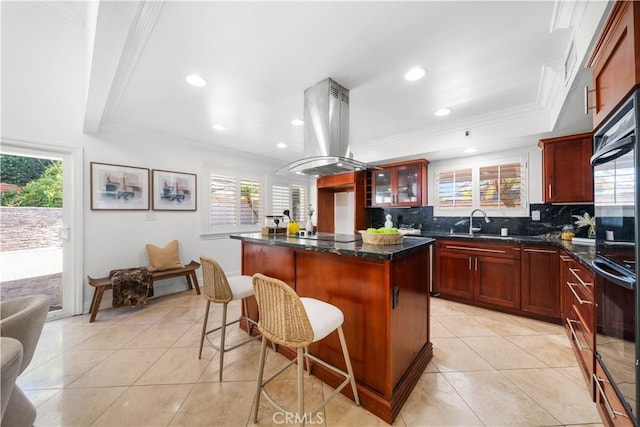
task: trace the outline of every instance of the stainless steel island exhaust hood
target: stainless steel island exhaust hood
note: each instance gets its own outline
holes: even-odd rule
[[[290,163],[280,169],[275,173],[282,174],[293,173],[314,176],[323,176],[352,171],[364,170],[370,167],[365,163],[353,159],[349,144],[349,90],[329,78],[328,78],[305,90],[304,95],[304,158]]]

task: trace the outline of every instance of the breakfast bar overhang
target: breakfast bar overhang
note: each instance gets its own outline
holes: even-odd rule
[[[404,237],[398,245],[376,245],[364,244],[356,236],[324,233],[305,237],[251,233],[230,236],[242,241],[242,274],[249,275],[260,273],[282,280],[294,288],[299,296],[316,298],[341,308],[345,318],[343,327],[356,379],[362,406],[388,423],[393,422],[433,355],[429,332],[429,286],[431,267],[430,253],[434,240],[429,238]],[[341,369],[345,369],[338,337],[334,334],[310,346],[309,351],[314,355]],[[335,388],[342,381],[338,375],[320,365],[312,365],[312,374]],[[249,316],[258,320],[257,306],[253,297],[249,305]],[[279,352],[290,358],[296,354],[285,348],[277,348]],[[352,391],[347,387],[341,392],[352,398]]]

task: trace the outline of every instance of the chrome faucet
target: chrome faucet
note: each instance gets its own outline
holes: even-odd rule
[[[486,223],[487,223],[491,222],[486,213],[486,212],[481,209],[474,209],[471,213],[469,217],[469,236],[473,236],[474,231],[480,231],[481,228],[478,228],[474,229],[473,226],[472,219],[473,221],[473,216],[476,212],[480,212],[484,217]]]

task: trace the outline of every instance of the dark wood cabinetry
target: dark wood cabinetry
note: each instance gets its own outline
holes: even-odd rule
[[[557,318],[560,314],[560,304],[559,269],[559,250],[553,246],[523,245],[521,261],[521,310]]]
[[[520,248],[511,244],[501,243],[483,243],[455,240],[438,240],[436,247],[436,260],[435,279],[433,289],[436,293],[462,301],[472,301],[485,306],[494,306],[508,308],[519,308],[520,302]]]
[[[592,85],[590,89],[593,114],[593,124],[595,128],[607,118],[640,81],[640,2],[632,1],[619,1],[614,4],[592,54],[587,65],[593,69]]]
[[[582,373],[589,387],[592,398],[594,385],[592,380],[595,366],[595,309],[594,288],[595,278],[593,273],[566,254],[562,254],[562,267],[561,288],[563,304],[563,324]]]
[[[427,160],[422,159],[412,161],[389,164],[380,166],[381,169],[368,171],[369,175],[367,182],[367,198],[366,205],[372,207],[398,207],[421,206],[427,205]]]
[[[595,387],[595,400],[601,417],[607,426],[622,427],[630,427],[635,425],[622,402],[618,396],[610,379],[605,366],[599,358],[596,358],[595,372],[593,376],[593,380]]]
[[[592,132],[540,140],[538,145],[542,148],[543,178],[543,197],[545,203],[554,203],[593,202],[593,176],[590,158],[593,152],[592,139]]]
[[[365,187],[366,171],[360,171],[333,175],[318,178],[316,183],[317,189],[318,204],[317,209],[317,231],[331,233],[335,232],[335,199],[336,193],[345,192],[354,192],[354,231],[368,228],[370,225],[370,219],[369,212],[365,206]]]

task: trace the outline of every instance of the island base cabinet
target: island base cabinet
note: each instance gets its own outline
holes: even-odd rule
[[[429,246],[425,245],[389,259],[378,259],[352,256],[243,241],[243,274],[261,273],[281,279],[294,288],[299,296],[315,298],[338,307],[344,314],[343,329],[362,406],[389,424],[393,423],[433,355],[433,348],[429,338],[429,287],[430,267]],[[341,347],[337,334],[332,334],[309,346],[310,353],[342,370],[346,369]],[[344,378],[320,364],[311,363],[311,374],[330,386],[336,388]],[[278,346],[277,351],[292,360],[295,356],[295,350]],[[341,392],[353,399],[351,387],[345,387]],[[260,314],[250,305],[249,312],[255,320]],[[272,250],[274,254],[273,260],[268,256]]]

